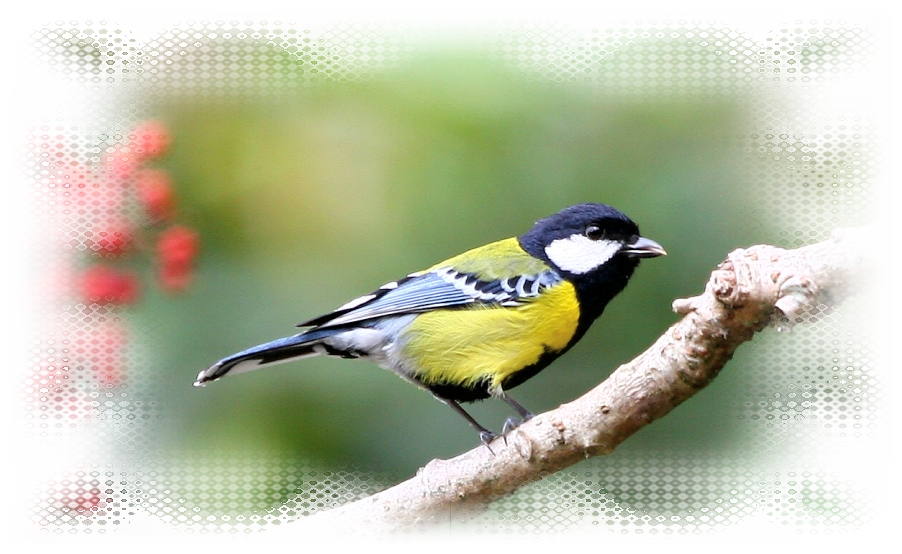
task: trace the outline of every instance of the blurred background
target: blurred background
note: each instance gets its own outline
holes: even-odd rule
[[[477,437],[452,412],[429,396],[370,363],[318,358],[220,382],[199,391],[185,386],[199,369],[234,351],[295,332],[294,325],[394,279],[475,246],[525,232],[533,222],[571,204],[588,201],[611,203],[638,221],[643,233],[667,246],[669,257],[644,263],[629,287],[576,349],[516,392],[524,404],[542,412],[580,395],[650,343],[675,319],[669,307],[672,299],[700,292],[710,270],[733,248],[759,241],[743,206],[748,200],[733,146],[742,132],[745,98],[734,96],[658,99],[620,97],[565,83],[549,86],[475,54],[451,50],[405,61],[383,76],[347,85],[327,82],[279,99],[154,98],[174,138],[172,153],[164,162],[205,245],[196,288],[176,302],[150,301],[135,313],[159,330],[161,393],[179,424],[168,427],[172,446],[222,450],[273,448],[335,464],[360,463],[400,479],[434,457],[449,457],[475,445]],[[503,403],[483,402],[472,407],[476,418],[497,428],[509,414]],[[720,427],[715,434],[729,443],[731,430]],[[687,425],[690,436],[711,436]]]
[[[866,190],[870,176],[855,175],[845,161],[869,152],[868,142],[820,121],[796,124],[793,90],[814,86],[824,68],[853,66],[862,48],[831,46],[832,27],[777,31],[757,42],[728,29],[699,24],[592,30],[537,25],[505,28],[492,35],[433,44],[394,30],[349,25],[323,31],[221,22],[173,29],[137,47],[114,27],[45,28],[41,46],[51,68],[75,62],[76,74],[116,81],[107,106],[109,133],[91,135],[100,149],[116,142],[138,118],[153,118],[169,131],[168,152],[153,164],[171,177],[180,221],[195,231],[202,245],[190,286],[177,296],[151,286],[121,314],[132,330],[127,384],[131,410],[139,415],[120,441],[121,464],[152,473],[158,495],[215,518],[292,508],[289,515],[308,513],[405,479],[433,458],[447,458],[479,445],[467,423],[429,395],[368,362],[315,358],[222,380],[200,390],[191,386],[197,372],[230,353],[295,332],[294,326],[385,283],[475,246],[523,233],[537,220],[576,202],[605,202],[622,210],[669,252],[667,257],[643,262],[629,285],[576,347],[513,394],[536,414],[578,397],[649,345],[676,319],[670,302],[701,292],[711,270],[733,249],[763,242],[794,246],[823,239],[835,225],[862,223],[867,206],[855,195],[854,210],[829,210],[838,190]],[[615,455],[579,466],[555,480],[558,485],[580,475],[585,506],[611,502],[649,515],[701,513],[736,494],[736,480],[722,467],[779,444],[773,428],[762,428],[775,388],[797,386],[785,364],[816,368],[819,353],[776,353],[756,338],[708,389],[626,442]],[[703,467],[717,459],[722,478],[708,481],[708,496],[697,497],[698,480],[668,479],[669,498],[647,482],[669,467]],[[478,421],[499,431],[510,410],[491,400],[466,406]],[[135,259],[125,264],[142,275],[154,271],[148,263]],[[822,372],[801,388],[813,394]]]

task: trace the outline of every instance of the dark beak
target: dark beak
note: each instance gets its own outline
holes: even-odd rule
[[[656,242],[648,238],[640,237],[631,244],[624,245],[619,252],[633,258],[648,258],[666,255],[666,251]]]

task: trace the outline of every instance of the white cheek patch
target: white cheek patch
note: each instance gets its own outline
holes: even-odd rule
[[[597,268],[612,258],[622,248],[622,242],[607,240],[600,240],[594,241],[583,235],[575,234],[567,238],[555,240],[545,248],[545,253],[552,262],[563,270],[575,274],[583,274]]]

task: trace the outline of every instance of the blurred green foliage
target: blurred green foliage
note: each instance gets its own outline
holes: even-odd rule
[[[205,242],[196,287],[183,297],[149,296],[136,317],[152,338],[154,392],[163,414],[158,424],[162,448],[177,453],[229,454],[244,451],[267,451],[336,466],[361,465],[393,479],[409,475],[434,457],[450,457],[478,444],[478,438],[461,418],[423,392],[369,363],[317,358],[226,379],[201,390],[190,386],[197,372],[225,355],[296,331],[293,326],[389,281],[472,247],[525,232],[534,221],[573,203],[594,201],[612,204],[633,218],[647,236],[663,244],[670,256],[643,262],[630,285],[577,347],[513,394],[534,411],[545,411],[580,395],[647,346],[675,319],[670,301],[700,292],[711,269],[731,250],[760,240],[742,208],[748,200],[735,139],[742,134],[747,97],[738,92],[654,97],[607,93],[575,82],[551,83],[500,66],[472,53],[432,53],[374,77],[343,84],[325,82],[301,87],[294,94],[212,96],[158,93],[151,98],[174,136],[174,147],[165,164],[177,184],[184,219],[197,227]],[[627,442],[630,452],[663,447],[696,450],[733,448],[740,440],[727,415],[738,383],[726,375],[689,403]],[[467,407],[479,421],[497,430],[509,414],[505,406],[491,400]],[[261,79],[274,78],[292,61],[277,55],[270,72],[261,69]],[[271,501],[286,495],[276,486]]]

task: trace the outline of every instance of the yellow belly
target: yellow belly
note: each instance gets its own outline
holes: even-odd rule
[[[490,383],[489,390],[498,388],[505,379],[520,370],[536,363],[545,351],[560,351],[567,346],[577,329],[579,310],[574,288],[570,283],[564,281],[542,293],[540,297],[516,308],[481,307],[458,310],[440,310],[419,315],[403,335],[403,356],[410,364],[416,377],[425,384],[446,384],[470,387],[481,381]]]

